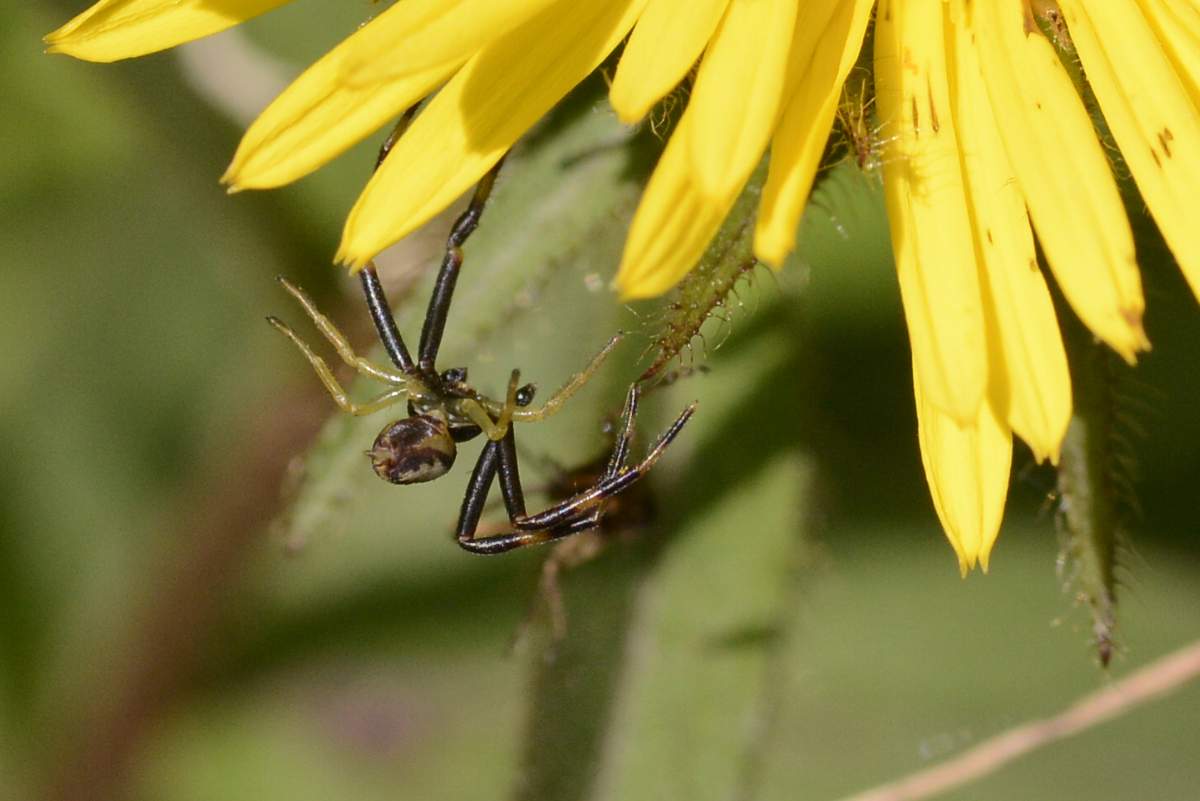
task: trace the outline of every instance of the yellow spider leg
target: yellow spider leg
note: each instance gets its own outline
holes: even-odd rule
[[[380,395],[362,404],[355,403],[341,386],[322,357],[318,355],[285,324],[276,318],[268,316],[268,322],[275,328],[291,340],[302,352],[331,396],[343,411],[356,416],[367,415],[405,400],[408,396],[407,386],[394,386]]]
[[[477,399],[464,398],[454,401],[454,413],[465,416],[474,424],[480,428],[490,441],[499,441],[507,435],[513,419],[513,413],[516,408],[516,395],[520,374],[519,370],[512,370],[504,404],[500,405],[493,401],[481,398]],[[493,420],[491,411],[493,407],[497,409],[495,413],[497,417]]]
[[[520,371],[515,369],[511,372],[509,384],[507,388],[505,402],[499,414],[496,424],[501,433],[499,438],[502,438],[507,432],[513,418],[513,413],[516,408],[516,393],[520,376]]]
[[[365,358],[357,355],[347,339],[333,323],[319,311],[310,297],[301,289],[280,275],[277,279],[283,288],[298,301],[319,331],[334,348],[345,363],[359,372],[386,383],[398,385],[404,383],[406,379],[405,375],[387,368],[378,366]]]
[[[592,359],[583,371],[575,374],[559,389],[539,407],[531,408],[516,408],[511,411],[511,419],[520,422],[530,422],[544,419],[556,413],[569,398],[579,390],[591,379],[623,337],[623,333],[617,332]],[[486,401],[489,411],[499,415],[504,409],[494,401]]]
[[[474,425],[478,426],[491,441],[500,441],[507,433],[508,426],[501,428],[492,418],[482,400],[468,399],[458,399],[453,402],[453,413],[459,415],[467,417]]]

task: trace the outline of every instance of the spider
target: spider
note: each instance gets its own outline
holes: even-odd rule
[[[459,367],[439,372],[435,365],[456,281],[463,261],[462,246],[476,228],[500,168],[500,162],[479,182],[468,207],[452,226],[422,328],[415,362],[400,335],[373,263],[360,270],[360,279],[371,318],[393,366],[380,366],[356,354],[347,339],[303,291],[280,276],[279,282],[297,301],[346,364],[387,386],[381,394],[361,404],[351,400],[321,356],[279,319],[269,316],[267,321],[299,347],[340,409],[353,415],[367,415],[406,401],[408,416],[385,425],[367,454],[377,475],[394,484],[409,484],[433,480],[447,473],[456,459],[456,445],[484,434],[487,438],[467,485],[456,529],[457,544],[472,553],[493,554],[550,541],[598,527],[606,514],[606,503],[638,481],[655,464],[695,411],[696,403],[691,403],[659,437],[639,464],[630,465],[630,447],[641,389],[635,382],[627,393],[618,435],[603,470],[591,485],[537,514],[527,514],[519,473],[513,423],[541,420],[555,413],[598,369],[623,335],[615,334],[582,371],[574,375],[540,407],[531,407],[535,392],[534,384],[520,385],[519,370],[512,371],[503,402],[478,393],[467,382],[467,368]],[[475,535],[493,481],[497,476],[512,531],[479,537]]]
[[[883,124],[872,125],[873,108],[875,97],[868,98],[869,78],[857,79],[856,94],[853,77],[844,84],[842,95],[835,116],[846,139],[846,145],[855,163],[862,172],[875,175],[884,166],[886,149],[899,137],[883,137]]]

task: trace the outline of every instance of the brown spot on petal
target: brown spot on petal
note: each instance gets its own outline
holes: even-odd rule
[[[929,102],[931,121],[931,126],[935,134],[940,130],[940,122],[934,100],[930,77],[927,76],[927,95]]]
[[[1143,324],[1143,311],[1139,308],[1123,307],[1120,312],[1121,316],[1128,326],[1135,332],[1137,340],[1137,349],[1142,350],[1150,350],[1150,344],[1145,332]]]
[[[1033,34],[1039,31],[1031,8],[1029,0],[1025,0],[1024,9],[1023,30],[1026,36]]]
[[[1158,139],[1163,151],[1167,158],[1172,158],[1171,146],[1170,144],[1174,138],[1172,133],[1169,128],[1165,127],[1158,133]]]

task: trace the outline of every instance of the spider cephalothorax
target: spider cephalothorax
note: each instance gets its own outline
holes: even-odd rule
[[[450,368],[430,382],[430,376],[424,376],[423,389],[412,394],[425,402],[408,401],[408,417],[390,423],[380,432],[368,454],[377,475],[393,484],[420,483],[438,478],[450,470],[457,455],[456,443],[469,441],[480,435],[482,429],[468,419],[455,419],[448,413],[446,400],[478,399],[479,395],[467,385],[467,368]],[[517,388],[514,401],[517,407],[526,407],[533,401],[535,386],[528,384]]]

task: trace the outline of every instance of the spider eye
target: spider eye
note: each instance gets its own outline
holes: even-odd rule
[[[367,454],[377,475],[391,483],[408,484],[430,481],[444,475],[453,465],[456,455],[456,448],[445,419],[427,414],[413,416],[391,423],[378,435],[372,448]]]
[[[518,407],[526,407],[533,401],[536,391],[536,385],[531,383],[521,387],[516,391],[515,402]]]

